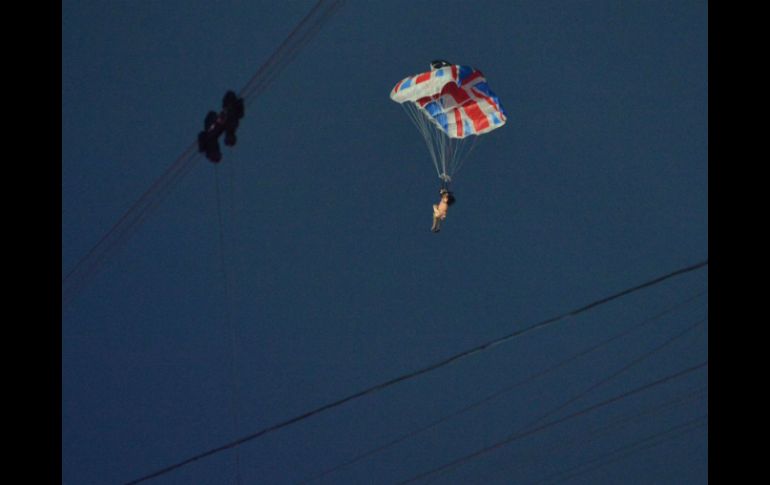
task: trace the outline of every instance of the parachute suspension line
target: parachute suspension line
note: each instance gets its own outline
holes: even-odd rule
[[[438,176],[441,177],[441,170],[439,161],[437,157],[436,148],[434,142],[433,129],[430,125],[431,122],[427,118],[416,105],[411,102],[406,102],[400,105],[403,106],[410,119],[417,128],[426,143]]]
[[[413,102],[405,102],[401,104],[410,119],[426,143],[438,177],[442,182],[442,188],[446,188],[451,181],[453,176],[458,172],[479,141],[479,135],[471,135],[461,139],[451,138],[435,125],[428,115]]]
[[[461,149],[468,148],[466,152],[457,156],[457,159],[454,163],[453,174],[457,174],[474,149],[480,141],[480,137],[477,135],[472,135],[473,141],[469,143],[467,141],[469,136],[459,141],[462,143]]]
[[[442,180],[442,184],[447,184],[450,180],[450,166],[448,166],[447,161],[450,157],[452,148],[451,141],[435,124],[421,109],[419,113],[426,125],[431,141],[430,150],[436,160],[436,165],[438,177]]]
[[[452,147],[451,140],[439,130],[434,130],[435,136],[438,143],[438,148],[439,158],[441,161],[441,172],[439,176],[444,182],[448,182],[449,171],[448,160],[451,160],[451,155]]]
[[[424,120],[416,107],[411,103],[408,102],[401,105],[404,109],[412,122],[422,137],[429,149],[428,151],[433,160],[433,164],[436,168],[436,172],[438,172],[438,162],[435,155],[432,150],[430,150],[431,143],[430,138],[430,134]]]
[[[220,267],[224,284],[224,318],[229,336],[230,351],[231,397],[230,404],[234,430],[234,435],[238,435],[240,428],[240,385],[238,373],[238,349],[235,325],[232,316],[229,273],[227,269],[225,254],[225,234],[222,212],[222,205],[219,175],[219,166],[217,165],[214,170],[216,191],[217,213],[219,232],[219,243]],[[240,449],[236,444],[234,448],[235,480],[236,485],[241,485]]]

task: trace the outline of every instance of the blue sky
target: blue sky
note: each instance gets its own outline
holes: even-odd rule
[[[526,326],[708,257],[708,5],[700,1],[632,1],[462,2],[349,0],[262,94],[250,100],[236,145],[217,167],[201,158],[62,312],[62,478],[66,484],[121,483]],[[241,89],[316,2],[84,1],[62,3],[62,275],[71,269],[195,139],[206,111],[217,108],[226,89]],[[155,479],[155,483],[233,483],[237,469],[245,483],[297,483],[546,368],[708,288],[706,269],[688,274],[240,446],[238,466],[230,450]],[[573,364],[316,483],[396,483],[495,442],[704,318],[708,306],[703,296]],[[402,109],[387,97],[396,81],[421,71],[436,57],[480,68],[507,109],[508,123],[480,141],[453,185],[457,199],[440,234],[428,231],[439,183],[424,144]],[[704,371],[504,447],[440,477],[435,483],[532,483],[707,413],[706,396],[653,414],[580,445],[566,446],[570,439],[589,439],[603,426],[663,405],[707,384]],[[705,483],[708,427],[702,427],[573,479],[571,483]],[[706,323],[563,411],[563,415],[708,359]]]

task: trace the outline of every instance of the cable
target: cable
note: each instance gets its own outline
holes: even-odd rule
[[[645,326],[707,293],[706,289],[680,302],[670,306],[654,315],[643,320],[639,323],[603,341],[565,359],[546,369],[499,390],[456,411],[440,418],[416,430],[404,434],[385,444],[362,453],[343,463],[322,471],[317,474],[302,481],[297,485],[308,483],[340,470],[383,451],[397,444],[405,441],[431,429],[451,419],[461,415],[493,400],[523,385],[531,382],[552,372],[613,342]]]
[[[676,276],[697,270],[707,265],[708,259],[699,263],[679,269],[588,304],[579,308],[549,319],[470,349],[423,368],[386,381],[283,421],[231,442],[198,454],[172,465],[166,467],[139,479],[128,482],[126,485],[131,485],[169,472],[203,458],[210,456],[273,432],[354,400],[438,369],[461,359],[488,349],[519,336],[571,316],[574,316],[621,297],[654,285]]]
[[[559,411],[593,391],[604,385],[623,373],[647,359],[654,354],[660,351],[675,341],[706,322],[708,318],[704,317],[668,339],[661,344],[639,356],[609,376],[599,381],[580,392],[576,395],[555,408],[540,416],[527,425],[526,427],[533,426]]]
[[[62,300],[63,306],[68,305],[71,301],[102,266],[113,252],[132,235],[135,229],[158,204],[168,192],[169,188],[177,184],[187,172],[197,154],[197,148],[194,142],[183,153],[142,195],[124,214],[76,264],[65,276],[62,282]]]
[[[593,441],[633,422],[638,422],[643,418],[659,414],[682,405],[691,401],[707,398],[708,385],[679,395],[673,399],[666,401],[663,403],[646,409],[633,415],[623,417],[593,430],[586,436],[581,439],[572,439],[571,441],[559,440],[557,444],[546,449],[538,451],[536,454],[537,458],[551,457],[553,452],[566,448],[574,448],[575,445],[584,445]],[[510,473],[511,469],[521,466],[521,463],[513,463],[512,466],[507,466],[497,471],[496,475],[502,471]],[[490,483],[492,479],[488,476],[480,480],[476,480],[477,483]],[[527,465],[531,464],[531,460],[527,460]]]
[[[544,419],[553,415],[584,396],[609,382],[618,376],[642,362],[707,321],[706,316],[668,339],[661,344],[639,356],[610,375],[593,384],[587,388],[581,391],[571,398],[525,425],[522,429],[528,429],[536,425]],[[453,467],[460,466],[458,464]]]
[[[564,422],[584,415],[613,403],[640,393],[654,387],[682,377],[702,368],[707,367],[709,361],[705,361],[686,369],[620,394],[555,420],[528,430],[514,434],[494,444],[480,449],[476,451],[433,469],[421,473],[406,480],[399,482],[399,485],[413,482],[468,461],[488,452],[492,451],[522,438],[527,437],[551,427]]]
[[[215,169],[216,200],[219,234],[219,243],[220,263],[223,281],[225,308],[224,315],[225,323],[229,334],[231,355],[230,363],[231,383],[231,407],[233,415],[233,428],[237,433],[240,428],[240,382],[238,372],[238,350],[236,332],[236,325],[231,315],[232,299],[230,293],[230,285],[225,255],[226,250],[225,246],[224,227],[222,215],[222,204],[220,192],[219,171],[218,165]],[[241,485],[241,476],[240,453],[239,447],[234,447],[235,479],[236,485]]]
[[[142,195],[75,265],[64,277],[62,283],[62,306],[66,307],[121,245],[136,231],[163,199],[191,169],[194,161],[198,160],[197,142],[193,142],[183,153]],[[344,4],[344,0],[319,0],[257,72],[242,91],[245,102],[262,93],[269,84],[309,41],[312,37],[335,12]]]
[[[587,462],[558,473],[547,477],[535,483],[537,484],[544,483],[553,479],[557,479],[554,484],[562,482],[583,474],[593,471],[607,465],[623,459],[632,454],[661,444],[687,432],[697,429],[707,424],[708,414],[706,414],[658,433],[648,436],[630,444],[590,460]],[[578,471],[581,467],[598,462],[596,465],[583,470]]]
[[[312,37],[332,15],[344,5],[344,0],[319,0],[303,19],[299,22],[286,38],[244,87],[239,95],[247,101],[255,95],[261,94],[280,72],[308,42]]]

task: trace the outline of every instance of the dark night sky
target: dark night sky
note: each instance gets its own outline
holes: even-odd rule
[[[261,95],[250,100],[235,149],[226,148],[220,166],[201,158],[62,312],[62,483],[69,484],[122,483],[555,315],[708,258],[708,4],[702,1],[348,1]],[[207,110],[217,108],[225,89],[241,89],[315,2],[165,1],[65,1],[62,5],[62,275],[69,271],[194,140]],[[542,371],[673,306],[668,314],[588,355],[439,426],[314,483],[397,483],[501,440],[706,318],[706,296],[682,303],[708,288],[708,270],[702,268],[249,442],[233,450],[204,459],[147,483],[234,484],[237,470],[245,483],[294,484]],[[444,474],[433,483],[535,483],[646,438],[707,414],[707,371],[701,370],[486,454]],[[428,231],[439,184],[425,146],[402,109],[387,97],[397,80],[422,71],[435,57],[480,68],[507,110],[508,123],[482,139],[452,186],[458,199],[438,236]],[[570,484],[707,483],[707,425],[571,478]],[[707,321],[550,418],[563,416],[709,359]],[[599,430],[619,420],[625,424],[602,434]]]

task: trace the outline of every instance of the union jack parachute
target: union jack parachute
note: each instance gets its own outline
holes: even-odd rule
[[[477,142],[479,136],[505,125],[506,116],[499,99],[490,88],[482,72],[469,66],[453,65],[445,61],[432,61],[430,71],[407,77],[397,83],[390,93],[390,98],[403,106],[427,144],[439,177],[445,184],[449,183]]]

